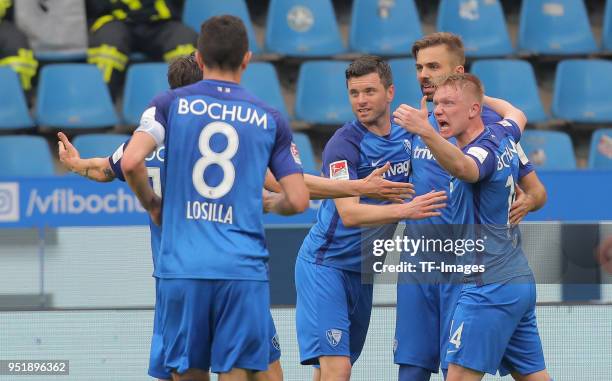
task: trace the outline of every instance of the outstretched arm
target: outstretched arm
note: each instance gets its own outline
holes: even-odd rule
[[[109,182],[115,179],[115,175],[111,167],[107,157],[101,158],[101,157],[85,159],[81,158],[79,152],[71,143],[65,134],[60,131],[57,135],[59,139],[58,144],[58,153],[60,161],[64,167],[71,171],[89,179],[100,182]]]

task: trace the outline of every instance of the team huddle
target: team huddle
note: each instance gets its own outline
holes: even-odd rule
[[[426,253],[451,265],[482,269],[471,273],[404,271],[398,277],[394,362],[399,365],[399,381],[426,381],[441,368],[446,380],[479,380],[487,373],[511,374],[516,380],[549,381],[535,317],[535,281],[520,244],[519,220],[545,203],[546,192],[518,143],[527,122],[523,112],[504,100],[488,97],[477,77],[464,73],[465,58],[461,38],[449,33],[433,33],[414,43],[412,51],[423,96],[419,109],[404,104],[391,111],[394,94],[393,75],[387,62],[376,56],[362,56],[351,62],[345,72],[348,97],[356,118],[338,129],[323,149],[321,177],[304,174],[287,119],[240,86],[240,79],[251,58],[246,31],[239,18],[221,15],[203,22],[195,55],[181,58],[170,64],[168,76],[171,89],[155,97],[142,115],[140,124],[131,138],[107,158],[82,159],[63,133],[59,133],[60,160],[70,169],[96,181],[126,180],[149,214],[156,295],[149,375],[158,379],[209,380],[209,370],[219,374],[219,380],[282,380],[280,345],[270,310],[267,252],[262,221],[262,211],[288,215],[306,210],[310,198],[324,198],[316,220],[298,252],[295,268],[296,294],[296,329],[302,365],[313,365],[313,380],[348,380],[365,344],[372,308],[373,283],[365,281],[371,273],[372,241],[391,239],[401,225],[405,237],[436,239],[488,237],[479,249],[460,255]],[[400,256],[407,264],[422,258],[415,254]],[[163,159],[150,153],[163,148]]]

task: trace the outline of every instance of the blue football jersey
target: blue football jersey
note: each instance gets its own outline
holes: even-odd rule
[[[455,224],[463,224],[470,229],[474,239],[483,239],[484,249],[465,256],[464,264],[484,265],[484,272],[477,272],[467,276],[480,284],[488,284],[532,274],[522,249],[519,228],[509,226],[509,216],[510,208],[515,198],[515,185],[519,176],[519,164],[521,160],[517,146],[521,134],[520,130],[512,120],[504,120],[485,126],[484,132],[462,149],[465,154],[473,158],[479,169],[479,180],[474,183],[468,183],[452,177],[450,186],[451,194],[451,207]]]
[[[384,175],[387,180],[407,183],[410,170],[410,160],[413,134],[392,123],[390,134],[386,136],[379,136],[370,132],[359,121],[353,121],[340,128],[327,143],[323,153],[322,173],[326,178],[351,180],[365,178],[374,170],[387,162],[391,162],[391,168]],[[333,200],[324,200],[320,206],[316,222],[303,242],[298,255],[302,258],[310,262],[355,272],[361,271],[361,246],[363,238],[380,233],[380,229],[345,227],[340,217]],[[387,202],[361,197],[359,202],[371,204],[383,204]],[[379,228],[389,230],[389,225]]]
[[[165,147],[161,146],[145,159],[145,163],[147,170],[150,182],[155,192],[158,196],[162,197],[161,190],[161,184],[162,180],[165,176],[165,168],[163,164],[165,153]],[[125,182],[125,178],[121,168],[121,161],[124,152],[130,140],[129,138],[127,141],[117,148],[115,152],[109,158],[109,162],[114,173],[117,179]],[[150,235],[153,267],[155,270],[161,241],[161,228],[155,224],[149,218]]]
[[[148,131],[159,142],[165,145],[165,177],[162,182],[162,233],[161,248],[154,275],[163,278],[222,279],[267,280],[267,263],[268,253],[265,245],[262,215],[262,192],[266,168],[270,168],[277,179],[302,171],[288,123],[280,113],[263,103],[238,84],[223,81],[203,80],[198,83],[166,92],[156,97],[142,116],[139,130]]]

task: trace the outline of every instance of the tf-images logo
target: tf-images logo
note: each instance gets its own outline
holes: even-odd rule
[[[5,182],[0,184],[0,222],[14,222],[19,221],[20,214],[19,211],[19,184],[15,182]]]

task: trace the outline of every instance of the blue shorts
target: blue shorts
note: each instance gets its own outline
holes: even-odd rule
[[[154,278],[155,280],[156,306],[154,311],[153,332],[151,341],[149,367],[148,373],[151,377],[159,379],[171,379],[171,374],[167,372],[164,366],[163,341],[159,328],[159,320],[160,318],[159,309],[157,305],[159,298],[159,288],[158,284],[159,282],[158,278]]]
[[[463,285],[450,283],[445,284],[433,283],[400,283],[397,287],[397,306],[394,348],[394,363],[400,365],[409,365],[421,367],[437,373],[440,366],[444,369],[448,369],[448,364],[444,360],[449,337],[450,325],[461,289]]]
[[[463,367],[495,375],[498,370],[501,376],[514,372],[525,375],[546,369],[535,316],[536,286],[532,277],[520,277],[505,283],[488,284],[480,287],[473,284],[465,284],[461,291],[452,323],[451,333],[447,348],[446,361]]]
[[[301,364],[306,365],[318,364],[320,356],[345,356],[350,358],[351,363],[355,362],[361,353],[366,337],[372,309],[372,284],[362,284],[361,273],[353,272],[315,264],[298,257],[296,264],[295,273],[297,297],[296,308],[296,325]]]
[[[235,368],[259,371],[267,370],[270,356],[270,336],[269,286],[267,281],[230,280],[159,279],[159,298],[160,330],[163,340],[164,364],[166,371],[182,373],[191,368],[206,370],[210,369],[217,373],[225,373]]]
[[[269,321],[268,326],[270,337],[271,337],[269,345],[269,359],[268,361],[270,364],[280,359],[281,355],[281,351],[280,344],[278,336],[273,318],[270,311],[268,315],[269,317]]]

